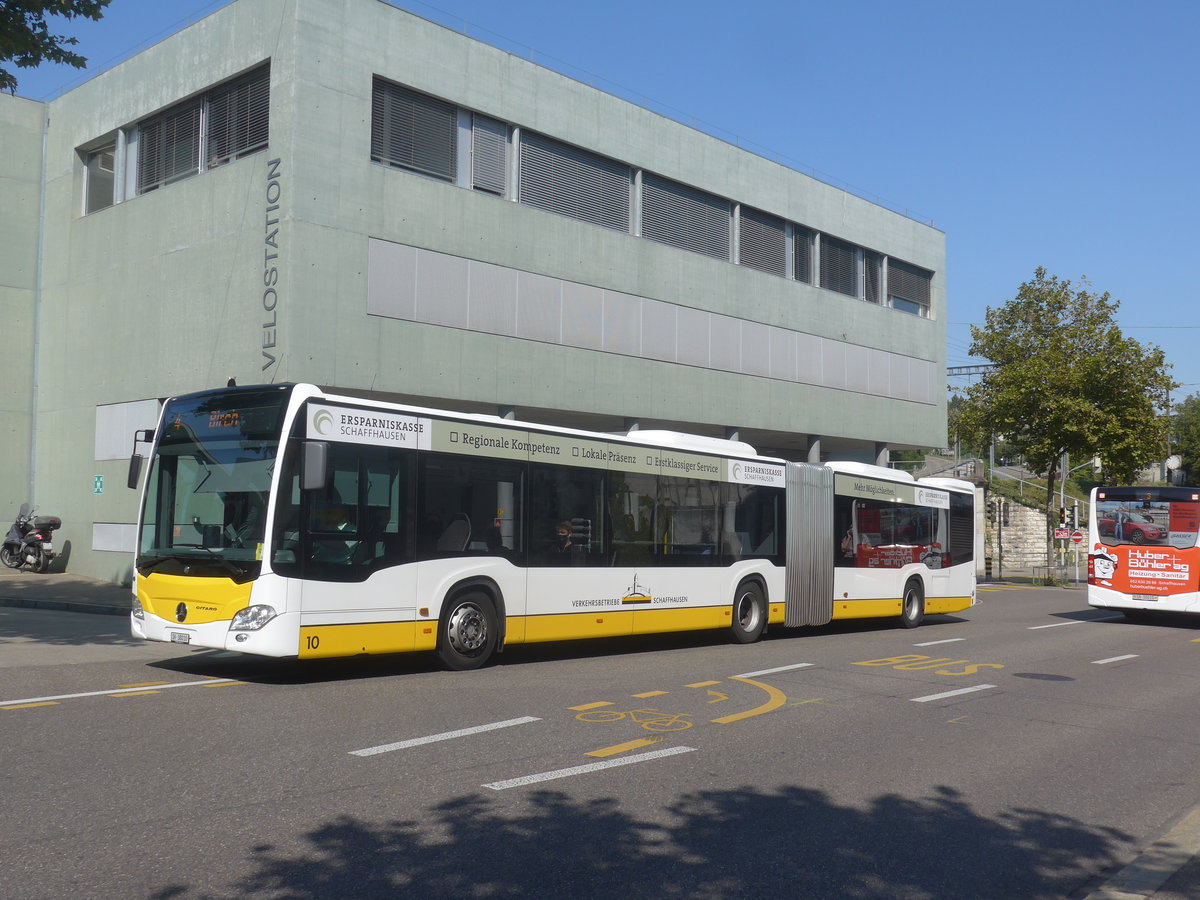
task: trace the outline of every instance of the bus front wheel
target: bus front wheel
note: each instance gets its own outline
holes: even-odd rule
[[[486,594],[479,592],[470,592],[460,595],[447,602],[444,613],[440,619],[437,652],[439,659],[445,668],[452,670],[467,670],[479,668],[488,662],[496,647],[498,628],[494,604]]]
[[[736,642],[746,644],[755,642],[760,639],[765,629],[767,617],[763,592],[757,583],[750,581],[739,585],[732,608],[732,637]]]
[[[921,583],[915,578],[906,583],[900,620],[903,628],[914,628],[920,625],[924,617],[925,610],[923,589]]]

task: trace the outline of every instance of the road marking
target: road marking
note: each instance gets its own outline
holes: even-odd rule
[[[1049,628],[1060,627],[1070,625],[1081,624],[1091,620],[1073,620],[1069,621],[1059,622],[1037,626],[1030,626],[1027,630],[1037,630]]]
[[[599,758],[603,758],[627,752],[635,749],[660,743],[665,738],[645,738],[627,742],[609,747],[600,749],[586,753],[585,755]]]
[[[114,699],[124,699],[130,697],[137,697],[149,695],[155,695],[161,692],[157,690],[144,690],[140,691],[132,691],[109,695]]]
[[[1101,665],[1129,659],[1137,658],[1138,654],[1128,654],[1105,659],[1093,661],[1093,664]]]
[[[743,681],[761,688],[768,693],[770,699],[759,707],[746,711],[711,720],[714,724],[726,724],[767,713],[779,708],[787,702],[787,696],[780,690],[762,682],[752,681],[745,676],[732,676],[736,680]]]
[[[966,640],[963,638],[951,638],[949,639],[913,644],[917,647],[924,647],[947,643],[956,642]]]
[[[614,705],[614,702],[604,701],[592,702],[594,703],[585,704],[568,708],[572,711],[585,711],[598,708],[606,707]]]
[[[655,690],[632,695],[631,696],[637,699],[644,699],[667,694],[668,692],[660,690]]]
[[[815,664],[807,663],[801,663],[790,665],[732,676],[734,678],[749,679],[764,675],[793,670],[812,666]]]
[[[352,755],[361,756],[368,756],[458,738],[533,722],[541,720],[537,717],[526,716],[518,718],[406,740],[348,752]]]
[[[9,706],[0,706],[0,709],[9,709],[14,710],[59,705],[54,701],[44,701],[46,702],[25,703],[25,704]]]
[[[984,684],[971,687],[959,689],[921,697],[917,698],[911,698],[913,702],[928,702],[998,687],[996,685],[988,684]]]
[[[706,681],[684,685],[688,688],[698,688],[714,686],[721,683],[720,681],[712,680]]]
[[[482,787],[497,791],[539,783],[552,780],[584,774],[611,768],[639,763],[689,752],[694,752],[696,748],[680,746],[639,754],[632,756],[541,773],[482,785]]]
[[[109,696],[130,693],[137,688],[127,688],[59,695],[34,698],[27,698],[8,701],[0,701],[0,706],[22,703],[40,703],[44,701],[55,701],[95,696]],[[233,679],[207,679],[202,681],[170,683],[166,683],[159,686],[159,690],[192,686],[216,684],[233,681]]]
[[[150,681],[152,682],[134,683],[130,683],[121,685],[122,688],[137,688],[154,687],[169,684],[169,682],[163,681]]]

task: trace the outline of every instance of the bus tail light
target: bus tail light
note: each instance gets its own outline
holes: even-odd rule
[[[230,625],[230,631],[258,631],[278,615],[272,606],[266,605],[255,605],[240,610],[235,614]]]

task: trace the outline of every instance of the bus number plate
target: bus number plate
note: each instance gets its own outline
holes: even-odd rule
[[[181,632],[174,632],[170,632],[170,642],[186,644],[190,642],[190,634]]]
[[[1156,595],[1133,594],[1131,599],[1143,602],[1157,602],[1161,598]]]

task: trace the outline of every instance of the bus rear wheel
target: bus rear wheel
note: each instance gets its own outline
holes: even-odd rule
[[[457,671],[475,669],[484,666],[491,657],[496,647],[498,628],[494,604],[488,596],[481,592],[469,592],[458,596],[447,602],[444,613],[440,619],[437,652],[440,661],[445,668]]]
[[[906,582],[902,605],[900,621],[903,628],[915,628],[922,623],[925,612],[924,595],[921,583],[916,578]]]
[[[731,631],[734,641],[745,644],[753,643],[760,639],[765,629],[767,618],[765,600],[762,590],[758,584],[752,581],[742,583],[737,590],[732,610],[732,624]]]

